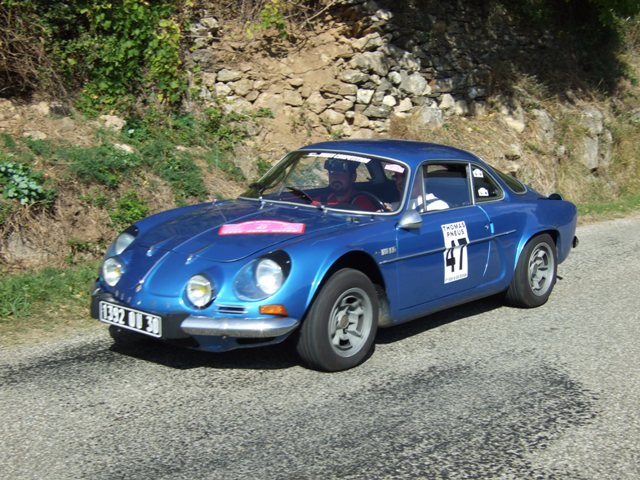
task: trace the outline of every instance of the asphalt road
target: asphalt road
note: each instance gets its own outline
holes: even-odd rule
[[[559,268],[560,279],[548,304],[535,310],[520,310],[502,306],[496,297],[380,332],[372,358],[358,368],[337,374],[323,374],[301,368],[292,350],[277,348],[239,351],[226,354],[204,354],[147,342],[115,349],[104,330],[34,348],[0,352],[0,479],[182,479],[287,478],[304,479],[445,478],[640,479],[640,216],[579,228],[580,245]]]

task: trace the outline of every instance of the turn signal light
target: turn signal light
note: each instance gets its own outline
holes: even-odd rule
[[[272,305],[263,305],[259,307],[260,314],[273,315],[287,316],[288,313],[284,305],[276,304]]]

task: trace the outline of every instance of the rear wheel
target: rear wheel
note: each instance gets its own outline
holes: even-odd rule
[[[305,363],[312,368],[325,371],[337,371],[351,368],[362,362],[370,352],[377,332],[378,312],[378,304],[375,289],[368,277],[359,271],[351,269],[343,269],[332,275],[317,295],[301,327],[297,344],[298,353]]]
[[[555,243],[549,234],[543,234],[535,237],[528,242],[521,254],[510,286],[506,295],[507,302],[515,306],[527,308],[537,307],[546,303],[554,287],[557,276],[557,260]]]

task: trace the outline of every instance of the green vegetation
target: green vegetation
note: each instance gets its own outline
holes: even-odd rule
[[[621,195],[617,200],[578,203],[578,209],[579,215],[582,221],[593,221],[620,216],[640,211],[640,193],[630,193]]]
[[[186,73],[182,67],[180,48],[183,37],[183,20],[193,6],[190,0],[160,0],[151,2],[144,0],[95,1],[75,0],[68,2],[49,2],[38,0],[6,0],[0,7],[0,51],[0,71],[8,72],[17,89],[45,88],[57,94],[68,93],[69,85],[74,90],[80,87],[82,94],[79,104],[86,112],[93,113],[114,109],[122,110],[131,109],[141,96],[149,102],[172,105],[178,104],[187,88]]]
[[[90,281],[95,277],[97,270],[96,263],[72,269],[65,269],[47,268],[38,272],[31,272],[5,276],[0,281],[0,322],[5,322],[11,317],[16,318],[27,315],[35,309],[46,304],[50,304],[65,300],[69,296],[74,297],[86,291]]]
[[[149,208],[143,200],[138,195],[135,191],[128,191],[121,196],[117,201],[114,208],[109,213],[111,219],[114,227],[118,230],[122,230],[137,221],[145,217],[149,214]]]
[[[0,160],[0,186],[2,190],[4,198],[17,200],[22,205],[30,205],[36,203],[40,203],[44,205],[49,205],[55,197],[55,190],[45,189],[43,176],[41,173],[33,171],[29,166],[19,163],[6,160]]]
[[[74,316],[64,315],[69,312],[82,312],[82,316],[75,316],[77,323],[79,318],[86,319],[91,282],[96,277],[98,265],[95,261],[68,268],[47,268],[43,270],[4,276],[0,277],[0,337],[4,338],[7,333],[37,329],[42,330],[50,330]]]
[[[5,223],[16,210],[16,206],[11,202],[0,198],[0,226],[5,224]]]
[[[295,1],[284,2],[280,0],[267,0],[263,2],[262,7],[259,11],[259,20],[254,23],[248,22],[246,27],[247,33],[250,37],[254,36],[257,32],[264,32],[274,29],[279,39],[287,39],[289,36],[285,15],[297,7],[299,7],[300,1]]]
[[[81,182],[100,184],[112,188],[116,188],[121,184],[123,179],[141,165],[141,161],[138,156],[119,149],[108,143],[104,143],[96,147],[84,148],[73,146],[59,149],[56,153],[58,157],[69,162],[71,171]]]
[[[263,109],[253,113],[226,112],[221,106],[208,108],[199,113],[173,114],[163,109],[147,109],[143,115],[129,118],[125,129],[119,133],[99,130],[96,140],[97,146],[83,147],[75,145],[56,144],[47,140],[15,139],[4,133],[0,139],[0,185],[5,199],[18,201],[21,205],[40,204],[49,207],[61,186],[54,183],[77,182],[89,186],[104,187],[112,193],[98,191],[85,201],[95,206],[106,207],[108,198],[115,191],[139,186],[149,174],[154,174],[169,185],[178,204],[203,200],[210,194],[204,182],[204,177],[217,171],[235,181],[241,182],[245,180],[243,173],[229,158],[233,148],[248,137],[247,124],[261,118],[272,116],[271,112]],[[45,181],[44,175],[33,168],[35,164],[54,167],[57,178]],[[2,218],[6,218],[13,210],[5,202],[0,209]],[[139,210],[148,213],[148,208]],[[124,218],[118,213],[115,218]]]

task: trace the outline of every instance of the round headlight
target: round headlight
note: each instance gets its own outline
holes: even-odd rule
[[[134,235],[125,231],[124,233],[120,234],[115,241],[113,246],[114,252],[117,255],[121,254],[135,239]]]
[[[287,278],[291,268],[291,261],[289,256],[283,251],[271,252],[268,256],[252,260],[241,268],[234,280],[234,292],[239,299],[247,301],[256,301],[264,299],[275,294],[283,285]]]
[[[124,268],[122,263],[118,259],[114,257],[110,257],[103,262],[102,269],[102,277],[107,284],[112,287],[116,285],[124,272]]]
[[[204,276],[199,274],[190,278],[187,284],[186,293],[188,299],[195,307],[202,308],[206,306],[211,302],[213,295],[213,290],[211,282]]]
[[[256,283],[259,289],[267,295],[271,295],[278,291],[282,285],[284,280],[284,274],[280,265],[273,260],[267,258],[259,261],[256,267],[255,273]]]

